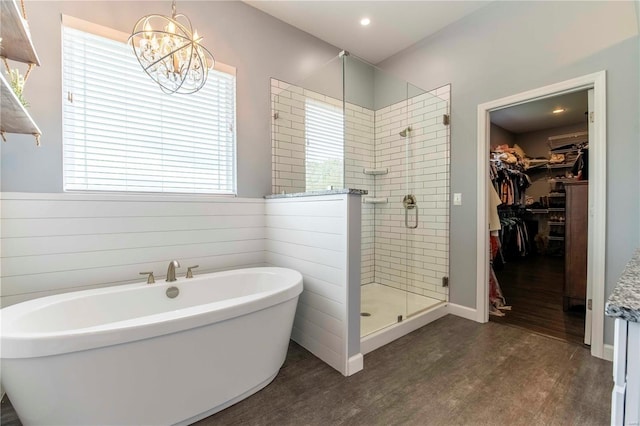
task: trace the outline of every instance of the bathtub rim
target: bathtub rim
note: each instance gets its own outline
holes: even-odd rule
[[[40,333],[11,332],[11,319],[26,315],[33,310],[59,302],[80,299],[88,295],[97,295],[115,292],[124,292],[148,286],[147,282],[112,286],[95,289],[77,291],[38,298],[9,306],[0,310],[2,321],[0,359],[31,358],[58,355],[103,347],[161,336],[208,325],[249,314],[281,304],[299,296],[303,291],[302,275],[293,269],[276,267],[255,267],[216,272],[198,275],[198,279],[181,279],[172,283],[162,282],[155,285],[165,287],[187,285],[197,285],[206,278],[215,276],[221,278],[230,275],[261,272],[281,274],[287,281],[276,289],[224,300],[196,305],[173,311],[167,311],[132,319],[111,322],[101,325],[82,328]]]

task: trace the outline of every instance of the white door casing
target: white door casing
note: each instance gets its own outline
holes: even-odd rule
[[[478,141],[477,148],[477,234],[476,309],[478,322],[487,322],[489,316],[488,303],[489,242],[487,206],[488,194],[487,186],[490,120],[489,115],[491,111],[532,101],[578,91],[593,89],[593,120],[589,129],[589,209],[587,279],[592,301],[591,320],[591,355],[600,358],[604,358],[604,314],[606,211],[606,70],[527,91],[478,105],[477,126]]]
[[[585,312],[585,319],[584,342],[587,345],[591,345],[592,335],[592,320],[593,322],[592,307],[590,310],[589,302],[593,297],[593,290],[592,275],[589,270],[591,264],[590,262],[593,258],[593,254],[590,250],[592,245],[588,245],[587,264],[587,275],[586,298],[587,302]],[[594,126],[594,121],[595,117],[594,112],[594,92],[592,88],[587,91],[588,105],[588,140],[590,147],[593,142]],[[591,217],[588,218],[588,235],[592,235],[593,230]],[[592,199],[588,199],[589,215],[591,214]]]

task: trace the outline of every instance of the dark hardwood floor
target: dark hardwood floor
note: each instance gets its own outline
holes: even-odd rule
[[[584,347],[539,335],[516,327],[507,327],[493,323],[482,324],[448,315],[365,356],[363,371],[346,378],[296,344],[291,342],[287,359],[275,380],[263,390],[225,410],[198,422],[198,426],[229,425],[493,425],[607,425],[609,420],[612,379],[612,363],[592,357]],[[21,425],[9,402],[2,403],[2,424],[6,426]]]
[[[532,331],[578,344],[582,344],[584,336],[584,307],[573,308],[567,312],[563,311],[564,258],[560,257],[537,255],[531,255],[526,257],[507,262],[502,270],[498,269],[495,272],[507,304],[513,307],[511,311],[504,311],[505,317],[490,316],[490,321],[522,327]]]

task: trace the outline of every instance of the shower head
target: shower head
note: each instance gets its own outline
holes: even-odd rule
[[[410,132],[412,130],[410,126],[400,132],[399,135],[402,137],[406,137],[408,132]]]

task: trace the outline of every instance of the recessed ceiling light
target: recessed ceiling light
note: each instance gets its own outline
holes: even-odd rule
[[[368,26],[370,23],[371,22],[370,19],[365,17],[360,20],[360,24],[363,26]]]
[[[553,114],[558,114],[563,112],[566,110],[563,108],[558,108],[552,111]]]

